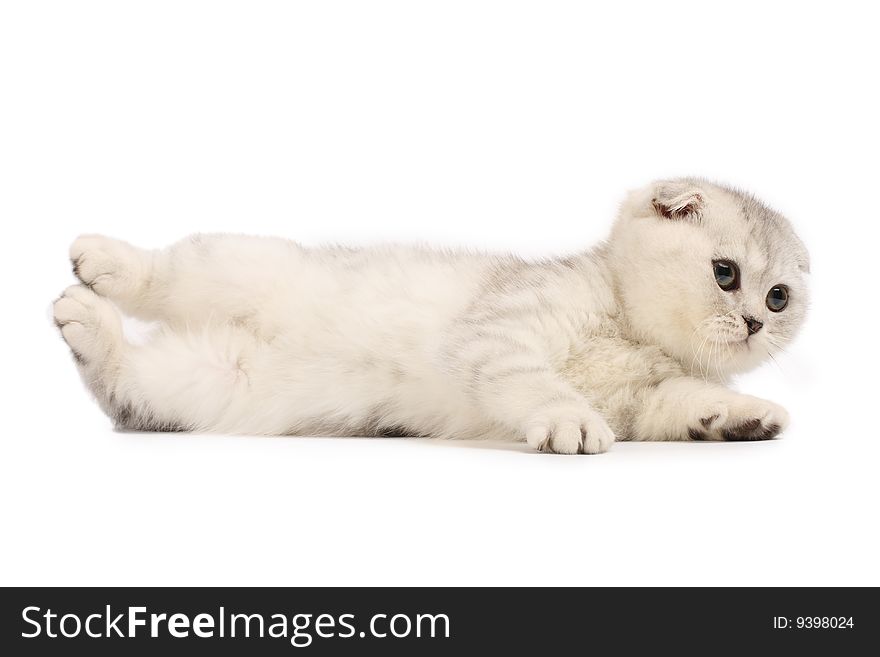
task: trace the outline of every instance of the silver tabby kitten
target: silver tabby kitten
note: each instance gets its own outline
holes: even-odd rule
[[[432,251],[405,247],[307,249],[284,239],[199,234],[163,250],[149,251],[101,236],[80,236],[70,249],[75,272],[83,284],[70,287],[54,305],[54,317],[90,390],[119,426],[139,430],[184,430],[266,434],[335,435],[397,435],[524,440],[537,450],[571,454],[604,452],[616,440],[757,440],[775,437],[788,423],[786,411],[776,404],[725,388],[729,376],[753,367],[792,340],[807,312],[808,254],[786,219],[748,195],[697,179],[661,181],[628,195],[607,243],[575,256],[530,263],[515,256]],[[161,324],[147,344],[133,345],[124,339],[118,310]]]

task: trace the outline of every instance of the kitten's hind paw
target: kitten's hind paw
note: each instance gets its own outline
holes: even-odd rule
[[[70,257],[74,274],[87,286],[100,295],[115,299],[128,298],[139,293],[149,273],[149,259],[145,257],[146,253],[125,242],[98,235],[82,235],[74,241],[70,249]]]
[[[122,330],[119,315],[110,303],[82,285],[75,285],[66,289],[62,296],[53,304],[53,314],[55,323],[79,364],[84,367],[100,366],[109,359],[113,358],[122,342]]]
[[[533,418],[526,428],[526,442],[538,451],[568,454],[597,454],[607,451],[615,440],[614,433],[602,417],[590,408],[585,409],[575,407],[571,408],[555,408],[544,412]]]

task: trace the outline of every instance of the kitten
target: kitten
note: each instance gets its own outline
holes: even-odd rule
[[[106,237],[82,236],[70,248],[74,271],[83,284],[70,287],[54,305],[54,317],[90,390],[119,427],[137,430],[186,430],[279,435],[397,435],[524,440],[537,450],[571,454],[604,452],[616,440],[760,440],[775,437],[788,423],[787,411],[774,403],[732,391],[723,385],[732,374],[750,369],[790,342],[803,321],[807,307],[808,253],[785,219],[750,196],[696,178],[657,182],[628,196],[606,244],[575,256],[530,263],[514,256],[435,251],[403,247],[307,249],[284,239],[197,234],[164,250],[148,251]],[[138,347],[125,341],[117,308],[134,317],[162,322],[160,332]]]

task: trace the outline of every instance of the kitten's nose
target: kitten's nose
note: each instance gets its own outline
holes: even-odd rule
[[[763,326],[763,322],[760,321],[753,317],[742,316],[747,326],[748,334],[752,335],[758,332]]]

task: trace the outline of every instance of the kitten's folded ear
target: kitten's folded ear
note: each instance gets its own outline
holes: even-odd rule
[[[700,190],[691,183],[678,181],[663,181],[655,184],[652,204],[655,211],[658,215],[667,219],[679,220],[684,219],[699,219],[704,203],[704,199]]]

